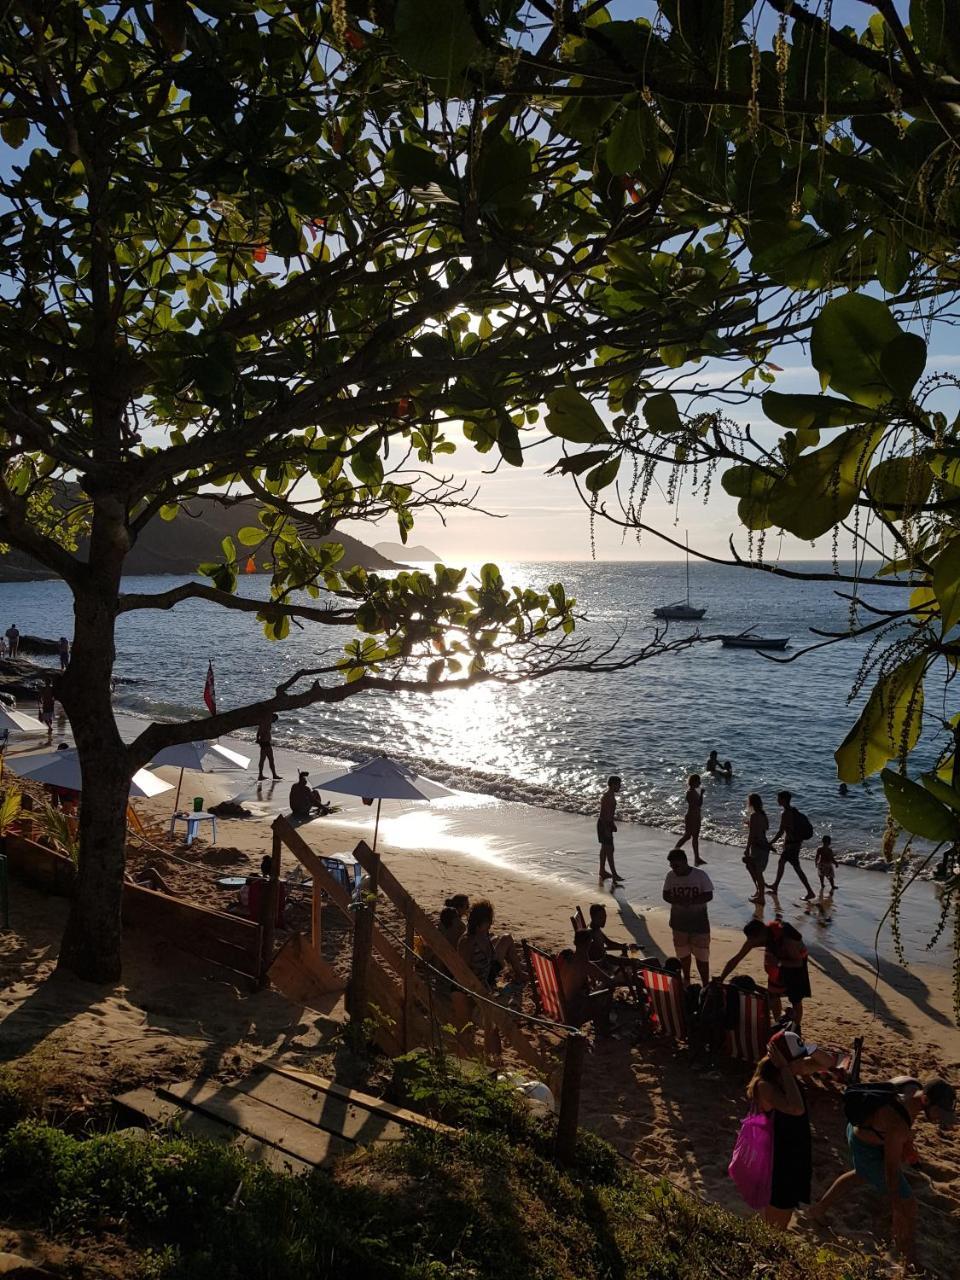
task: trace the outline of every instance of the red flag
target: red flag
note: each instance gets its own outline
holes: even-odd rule
[[[203,694],[203,699],[211,715],[216,715],[216,702],[214,670],[212,665],[212,661],[209,661],[208,668]]]

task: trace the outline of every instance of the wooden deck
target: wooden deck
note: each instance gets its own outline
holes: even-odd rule
[[[300,1173],[330,1164],[360,1146],[396,1141],[413,1127],[449,1132],[447,1128],[421,1116],[320,1077],[277,1063],[261,1063],[249,1076],[232,1087],[201,1079],[177,1084],[131,1090],[114,1099],[121,1123],[164,1128],[187,1135],[235,1144],[249,1157],[282,1171]]]

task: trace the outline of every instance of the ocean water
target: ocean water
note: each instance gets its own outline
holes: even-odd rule
[[[840,797],[832,755],[863,702],[847,703],[867,642],[847,641],[785,663],[711,644],[650,660],[617,675],[564,675],[510,688],[489,685],[435,696],[363,694],[330,708],[320,706],[280,717],[276,740],[304,751],[360,759],[375,750],[385,750],[453,786],[568,811],[593,813],[606,778],[613,771],[624,777],[621,815],[655,826],[676,828],[682,816],[686,774],[702,769],[711,747],[734,763],[733,781],[705,778],[704,833],[733,844],[742,840],[745,794],[759,790],[773,816],[777,789],[789,789],[818,832],[831,832],[838,854],[877,853],[884,817],[882,789],[876,780]],[[221,708],[263,695],[298,668],[315,665],[350,636],[349,630],[306,626],[281,643],[266,642],[252,615],[229,613],[203,602],[187,602],[168,612],[146,612],[119,619],[117,641],[117,709],[160,720],[203,711],[202,693],[208,657],[213,659]],[[761,633],[790,636],[789,657],[817,639],[810,630],[843,630],[849,619],[848,586],[794,581],[753,571],[692,565],[692,601],[708,610],[702,633],[735,632],[754,624]],[[500,565],[508,581],[539,587],[560,579],[590,620],[582,629],[600,644],[618,635],[624,654],[642,645],[651,636],[653,606],[683,597],[682,563],[586,563]],[[0,584],[0,631],[15,620],[22,632],[54,637],[73,633],[69,591],[59,582]],[[133,577],[124,583],[128,590],[164,590],[172,579]],[[241,579],[241,591],[255,599],[266,596],[267,578],[253,575]],[[902,592],[866,586],[860,593],[866,601],[901,602]]]

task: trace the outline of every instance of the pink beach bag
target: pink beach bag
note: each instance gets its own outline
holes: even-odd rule
[[[749,1207],[758,1211],[766,1208],[770,1201],[773,1165],[773,1114],[752,1110],[742,1121],[728,1169],[728,1172]]]

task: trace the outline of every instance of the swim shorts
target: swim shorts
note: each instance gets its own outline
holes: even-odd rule
[[[857,1136],[853,1126],[848,1123],[847,1130],[847,1139],[852,1161],[853,1170],[874,1189],[883,1194],[888,1194],[884,1162],[884,1147],[865,1142]],[[898,1194],[901,1199],[911,1198],[913,1193],[909,1183],[901,1169],[899,1177]]]
[[[614,852],[614,838],[613,833],[608,826],[598,821],[597,824],[597,836],[602,851],[609,854]]]
[[[787,843],[785,842],[782,853],[783,860],[795,868],[799,869],[799,864],[801,848],[801,844],[797,843]]]
[[[698,961],[705,963],[709,961],[710,943],[710,933],[692,933],[674,930],[672,935],[675,954],[681,960],[691,955]]]

